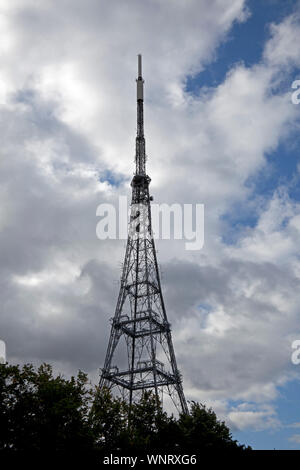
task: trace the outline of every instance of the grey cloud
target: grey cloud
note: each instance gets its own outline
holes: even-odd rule
[[[7,12],[7,53],[1,61],[1,79],[8,91],[3,93],[0,121],[1,132],[0,283],[2,303],[0,318],[1,339],[6,339],[8,356],[16,361],[45,360],[64,365],[71,373],[81,367],[95,376],[95,370],[103,363],[109,332],[109,319],[113,314],[118,291],[119,264],[124,254],[123,242],[110,240],[100,242],[96,237],[96,207],[101,202],[117,203],[118,196],[130,192],[127,186],[133,167],[135,120],[135,55],[141,51],[145,56],[146,100],[145,115],[149,170],[155,202],[204,202],[206,207],[206,239],[203,253],[194,257],[173,243],[157,242],[164,274],[163,285],[169,317],[173,327],[176,354],[184,376],[188,398],[258,400],[268,402],[276,396],[276,385],[294,374],[289,361],[290,338],[299,332],[297,313],[299,282],[294,251],[287,252],[286,264],[274,259],[264,263],[254,255],[251,262],[245,259],[242,243],[231,252],[221,241],[219,217],[237,200],[247,201],[250,190],[243,185],[265,163],[264,154],[274,148],[296,115],[284,96],[265,93],[276,79],[266,62],[247,69],[239,63],[221,85],[204,96],[192,97],[183,92],[187,75],[197,73],[214,57],[217,45],[224,40],[234,21],[245,20],[245,2],[187,2],[120,2],[63,0],[59,2],[19,2],[19,6]],[[109,185],[107,170],[122,179],[120,186]],[[295,249],[297,240],[282,226],[283,232]],[[246,233],[251,242],[256,232],[253,228]]]

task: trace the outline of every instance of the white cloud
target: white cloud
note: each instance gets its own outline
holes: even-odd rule
[[[116,201],[119,194],[129,194],[129,181],[133,168],[135,121],[135,97],[136,53],[143,52],[146,96],[145,121],[150,173],[155,202],[199,202],[205,204],[205,247],[198,255],[184,251],[184,242],[158,242],[159,258],[166,272],[163,282],[169,316],[173,326],[175,348],[184,377],[187,397],[212,402],[238,429],[272,427],[276,425],[275,411],[268,403],[277,397],[277,387],[297,373],[290,363],[291,341],[299,336],[298,318],[300,266],[297,254],[299,245],[299,205],[289,199],[285,189],[277,191],[270,201],[261,201],[256,210],[258,225],[241,232],[236,245],[228,246],[223,243],[221,215],[231,211],[235,202],[246,202],[253,188],[244,185],[248,179],[266,166],[265,154],[274,150],[295,126],[298,107],[291,105],[289,93],[274,91],[287,63],[299,61],[296,38],[299,27],[295,15],[272,27],[263,60],[250,68],[239,62],[218,86],[192,95],[184,89],[187,76],[203,70],[208,62],[216,57],[216,48],[226,37],[235,21],[246,21],[247,13],[243,0],[203,2],[147,1],[119,2],[63,0],[59,2],[2,2],[0,12],[6,38],[2,45],[0,102],[4,103],[1,110],[1,246],[0,267],[4,296],[0,322],[11,356],[17,360],[51,360],[71,371],[83,366],[94,376],[104,357],[109,327],[108,319],[113,315],[118,290],[119,266],[123,256],[123,243],[96,240],[96,208],[100,202]],[[107,169],[123,178],[119,188],[100,181]],[[228,399],[243,400],[245,404],[230,410],[227,404]],[[249,401],[257,403],[257,407],[249,408]]]
[[[298,422],[294,422],[296,423],[293,423],[287,426],[292,428],[296,428],[300,427],[300,423]]]
[[[269,406],[265,406],[258,410],[255,408],[254,410],[246,403],[233,410],[228,413],[228,420],[233,427],[239,430],[246,430],[244,429],[260,431],[267,429],[275,429],[279,427],[280,423],[276,417],[276,413],[274,409]]]
[[[300,63],[300,53],[298,45],[297,47],[300,31],[299,17],[299,12],[295,12],[287,17],[280,23],[271,25],[271,30],[272,38],[268,42],[265,49],[264,56],[265,60],[269,62],[273,66],[285,67]]]
[[[296,444],[300,444],[300,434],[296,434],[294,435],[290,437],[289,436],[289,441],[296,443]]]

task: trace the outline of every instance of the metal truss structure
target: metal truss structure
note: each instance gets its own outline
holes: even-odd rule
[[[111,332],[104,365],[100,381],[100,387],[118,388],[123,398],[131,404],[139,400],[146,389],[152,389],[156,396],[162,402],[166,394],[170,397],[178,412],[189,413],[182,387],[182,380],[177,365],[172,341],[170,324],[167,317],[162,292],[151,221],[151,207],[150,203],[152,199],[149,194],[150,177],[146,173],[146,160],[143,111],[144,89],[144,81],[142,77],[142,67],[141,54],[138,58],[137,104],[136,169],[131,183],[132,191],[131,213],[130,218],[125,258],[122,270],[120,289],[115,314],[112,320]]]

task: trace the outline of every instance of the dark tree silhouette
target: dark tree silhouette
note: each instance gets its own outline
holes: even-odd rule
[[[190,408],[190,414],[177,417],[167,415],[151,392],[145,392],[140,402],[134,404],[129,412],[127,403],[113,396],[107,388],[92,387],[85,373],[79,371],[76,378],[67,379],[60,375],[55,377],[51,366],[43,363],[37,370],[30,363],[21,367],[17,365],[1,364],[0,369],[0,450],[12,453],[33,451],[38,452],[46,452],[49,456],[59,453],[74,456],[83,453],[99,458],[110,453],[122,455],[139,455],[145,453],[184,453],[193,454],[205,451],[226,450],[241,451],[247,449],[233,440],[230,431],[224,422],[220,422],[213,411],[200,404],[192,402]]]
[[[24,451],[28,450],[58,452],[70,452],[74,449],[89,449],[93,441],[93,437],[88,424],[87,416],[92,396],[90,390],[86,387],[87,381],[87,375],[80,371],[76,379],[73,377],[68,381],[61,376],[53,377],[53,372],[51,366],[46,364],[41,365],[36,371],[32,365],[26,364],[22,369],[18,366],[6,365],[0,365],[0,450]]]

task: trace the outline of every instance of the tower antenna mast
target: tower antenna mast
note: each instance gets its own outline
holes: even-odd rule
[[[130,407],[134,402],[139,401],[145,390],[151,389],[161,404],[166,396],[180,413],[189,413],[183,390],[181,375],[178,369],[171,336],[171,327],[168,321],[163,297],[152,229],[151,214],[151,199],[149,192],[150,177],[146,173],[146,159],[144,129],[144,81],[142,75],[142,57],[139,53],[138,58],[137,101],[137,132],[136,139],[135,172],[131,183],[132,191],[131,210],[125,258],[122,269],[120,289],[115,312],[113,319],[109,341],[100,381],[100,388],[105,386],[111,389],[118,389],[124,399],[128,401]]]

